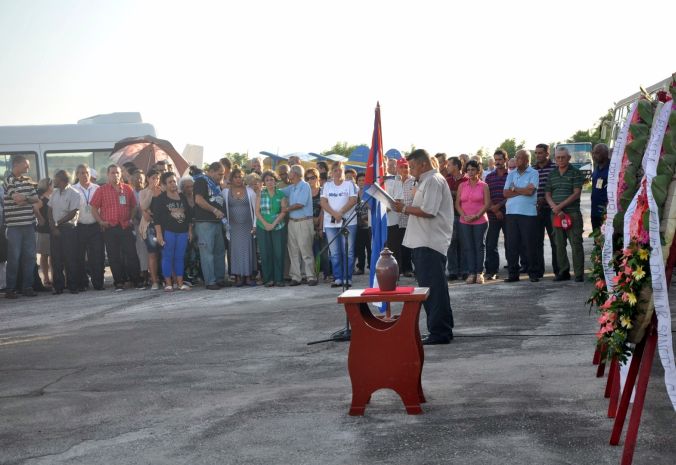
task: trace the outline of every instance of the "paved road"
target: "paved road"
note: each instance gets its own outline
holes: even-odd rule
[[[456,340],[449,346],[426,347],[423,385],[428,401],[421,416],[407,416],[396,394],[385,390],[375,394],[363,417],[349,417],[350,385],[346,370],[347,342],[306,346],[307,342],[325,337],[344,324],[344,312],[335,302],[336,291],[324,285],[312,288],[199,290],[170,296],[152,291],[101,292],[0,303],[0,464],[437,464],[618,464],[622,448],[607,446],[612,423],[605,415],[604,380],[595,378],[591,360],[596,322],[583,303],[590,290],[589,284],[551,282],[551,277],[539,283],[452,284],[449,289],[456,320]],[[634,464],[675,464],[674,418],[663,387],[661,366],[655,363]]]

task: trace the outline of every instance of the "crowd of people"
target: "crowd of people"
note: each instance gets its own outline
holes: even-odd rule
[[[261,159],[255,158],[242,168],[225,158],[201,170],[193,166],[183,178],[174,172],[170,161],[160,161],[145,173],[132,163],[107,166],[105,184],[96,184],[96,172],[83,163],[73,174],[61,169],[36,184],[27,175],[30,163],[24,156],[15,156],[4,180],[0,223],[7,233],[0,235],[0,263],[6,261],[5,297],[34,296],[36,291],[50,290],[55,294],[104,289],[104,266],[109,265],[115,291],[130,288],[184,292],[199,284],[212,291],[231,286],[316,286],[320,281],[335,287],[351,287],[353,275],[365,274],[371,260],[371,219],[364,198],[364,175],[337,162],[330,165],[321,160],[308,169],[293,157],[273,170],[264,170]],[[535,283],[545,275],[544,236],[547,232],[552,248],[552,269],[556,282],[571,279],[566,245],[571,245],[574,280],[583,281],[582,219],[579,201],[584,175],[570,164],[570,155],[564,147],[556,151],[552,162],[547,144],[538,144],[532,166],[529,150],[519,150],[511,160],[503,149],[496,150],[485,169],[481,160],[464,155],[448,158],[442,152],[433,157],[422,151],[415,151],[406,158],[386,160],[384,188],[400,207],[387,211],[388,246],[398,261],[402,275],[424,281],[429,268],[422,265],[439,258],[420,254],[417,240],[443,249],[443,282],[463,279],[468,285],[497,279],[500,268],[499,235],[504,235],[508,282],[518,281],[524,272]],[[609,148],[599,143],[593,151],[596,164],[592,189],[592,224],[599,226],[605,207],[605,189]],[[429,219],[432,212],[449,224],[442,229],[421,230],[420,219]],[[424,190],[438,191],[428,205],[416,206]],[[450,201],[449,214],[438,209],[442,198]],[[425,159],[435,180],[425,179]]]

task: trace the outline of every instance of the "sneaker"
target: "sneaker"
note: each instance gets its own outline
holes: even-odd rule
[[[342,280],[340,280],[336,279],[332,284],[331,282],[331,286],[332,288],[341,287],[342,285]]]
[[[497,274],[489,274],[484,277],[485,280],[493,281],[491,280],[496,280],[498,278]]]
[[[476,281],[474,281],[478,284],[483,284],[484,282],[484,278],[483,273],[481,273],[476,276]]]
[[[180,286],[179,290],[183,291],[187,291],[191,290],[191,287],[186,283],[184,283]]]
[[[172,287],[174,286],[168,285],[164,287],[164,291],[167,292],[173,292],[174,288]]]
[[[348,289],[352,287],[352,282],[351,280],[347,280],[346,284],[346,288],[348,288]]]
[[[150,289],[153,290],[159,290],[160,288],[159,283],[153,283]]]

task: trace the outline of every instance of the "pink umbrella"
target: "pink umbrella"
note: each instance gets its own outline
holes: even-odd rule
[[[162,160],[166,160],[173,164],[177,173],[181,176],[188,170],[189,166],[188,162],[177,152],[169,141],[156,138],[152,136],[147,135],[140,137],[134,137],[126,138],[116,143],[110,156],[111,160],[119,166],[121,166],[128,162],[132,162],[138,168],[146,173],[153,165]]]

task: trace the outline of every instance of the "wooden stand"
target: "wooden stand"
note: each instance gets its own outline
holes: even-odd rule
[[[363,415],[373,392],[385,388],[394,390],[401,398],[408,414],[422,414],[420,404],[425,402],[421,382],[421,378],[424,355],[418,324],[421,305],[428,298],[429,288],[415,288],[412,294],[380,295],[362,295],[363,290],[355,289],[349,290],[338,296],[338,303],[343,303],[352,329],[352,334],[348,357],[348,369],[352,385],[352,402],[349,415]],[[367,302],[405,302],[401,314],[392,318],[374,316],[368,306]]]

